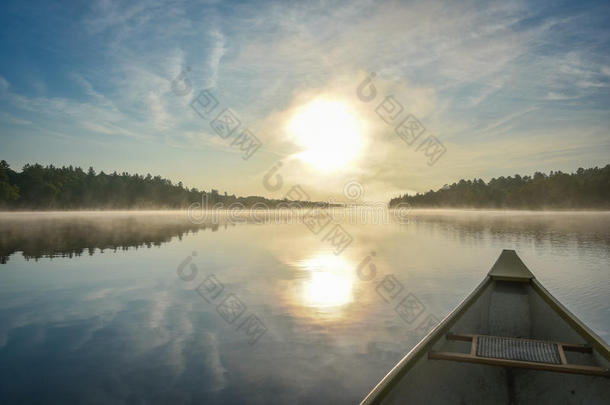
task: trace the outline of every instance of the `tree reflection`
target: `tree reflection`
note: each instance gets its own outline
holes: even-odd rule
[[[216,231],[235,225],[228,222],[211,224],[192,224],[184,215],[151,214],[147,215],[126,213],[124,214],[77,214],[73,215],[61,214],[19,214],[0,217],[0,263],[5,264],[13,253],[20,252],[26,260],[32,259],[36,260],[43,257],[73,257],[85,254],[93,255],[96,251],[110,250],[114,251],[135,248],[159,246],[170,241],[174,236],[182,240],[183,235],[204,230]]]

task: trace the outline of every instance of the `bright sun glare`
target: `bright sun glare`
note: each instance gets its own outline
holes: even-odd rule
[[[298,154],[299,158],[322,171],[331,171],[345,166],[354,160],[361,151],[363,144],[363,138],[361,128],[357,120],[346,104],[339,101],[323,99],[316,99],[298,110],[290,122],[289,131],[304,151]]]
[[[352,301],[354,277],[353,272],[349,264],[339,257],[332,255],[321,255],[305,261],[302,265],[310,274],[309,278],[305,283],[303,287],[303,297],[306,305],[321,308],[342,306]]]

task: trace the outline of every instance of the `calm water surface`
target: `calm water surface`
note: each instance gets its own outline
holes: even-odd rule
[[[303,223],[240,223],[235,225],[205,226],[191,224],[183,213],[158,213],[0,214],[0,403],[130,403],[218,404],[225,403],[264,404],[357,403],[434,323],[446,316],[482,279],[503,248],[516,249],[526,264],[552,293],[605,340],[610,342],[610,214],[452,211],[414,211],[408,223],[355,224],[348,220],[337,220],[353,240],[338,256],[330,240],[323,240],[328,228],[315,235]],[[408,311],[395,310],[406,296],[414,306]]]

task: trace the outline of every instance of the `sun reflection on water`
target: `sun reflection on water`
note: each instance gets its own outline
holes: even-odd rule
[[[321,254],[310,259],[301,262],[300,266],[309,273],[309,278],[303,283],[302,294],[302,301],[306,306],[321,309],[329,309],[343,306],[354,301],[354,272],[352,266],[345,260],[341,257],[330,254]]]

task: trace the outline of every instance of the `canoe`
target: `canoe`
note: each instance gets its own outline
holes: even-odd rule
[[[381,404],[610,404],[610,346],[571,313],[544,288],[513,250],[504,250],[487,275],[471,294],[413,348],[374,388],[360,405]]]

